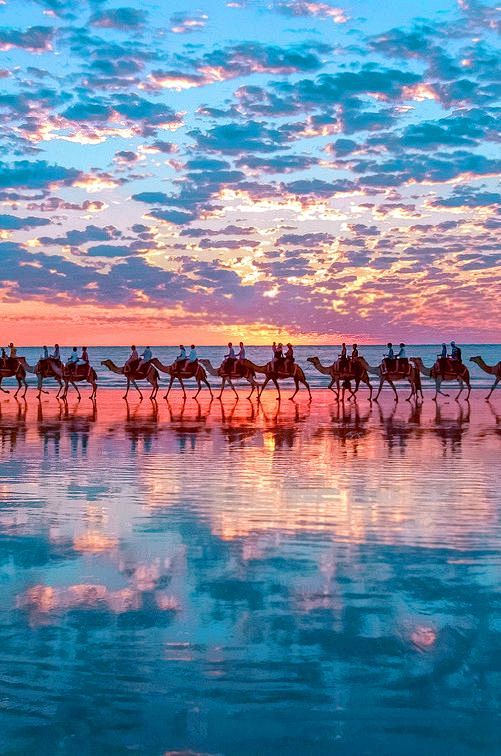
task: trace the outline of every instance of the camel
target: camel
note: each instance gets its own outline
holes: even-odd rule
[[[4,378],[15,377],[18,383],[18,387],[14,394],[16,398],[24,385],[24,392],[21,396],[25,397],[28,386],[26,379],[26,372],[33,372],[33,368],[30,367],[24,357],[17,357],[15,358],[9,358],[8,357],[4,365],[0,360],[0,391],[4,393],[10,393],[9,390],[3,388],[1,384]]]
[[[457,400],[464,389],[464,384],[466,384],[468,390],[466,398],[468,401],[471,390],[469,372],[466,366],[459,362],[457,368],[452,368],[449,360],[447,360],[447,369],[443,372],[437,359],[432,368],[427,368],[420,357],[411,357],[409,361],[413,362],[417,370],[424,375],[431,378],[435,381],[436,393],[432,400],[437,401],[438,394],[450,396],[441,391],[441,384],[443,380],[448,381],[458,381],[460,385],[460,389],[455,398]]]
[[[246,360],[235,364],[240,368],[240,374],[234,373],[230,373],[224,369],[224,361],[219,368],[214,368],[209,359],[200,359],[199,361],[206,369],[209,374],[216,377],[220,377],[222,381],[219,397],[220,399],[227,382],[235,394],[238,399],[238,394],[231,379],[240,377],[246,379],[252,386],[251,392],[247,398],[251,397],[256,388],[259,394],[259,384],[255,379],[255,372]]]
[[[186,393],[183,381],[190,378],[194,378],[198,385],[198,389],[193,398],[196,399],[202,388],[202,382],[206,385],[209,390],[211,397],[213,396],[212,390],[207,380],[207,374],[200,362],[192,363],[193,367],[186,369],[180,370],[178,365],[175,363],[172,365],[165,365],[157,358],[153,358],[150,363],[159,370],[170,375],[170,380],[167,391],[163,398],[167,399],[173,383],[177,379],[181,385],[184,397]]]
[[[324,366],[316,355],[307,359],[320,373],[331,376],[331,381],[328,386],[329,389],[333,390],[339,399],[340,385],[340,381],[349,380],[347,381],[355,380],[355,394],[357,391],[361,382],[367,385],[370,393],[368,401],[372,401],[372,394],[373,390],[369,378],[367,370],[358,362],[350,361],[348,370],[341,372],[339,369],[339,361],[334,362],[331,366]],[[335,382],[337,390],[333,388]]]
[[[56,398],[66,399],[70,383],[75,389],[80,400],[81,394],[75,382],[85,381],[91,384],[92,388],[90,399],[95,399],[97,391],[97,374],[95,370],[82,365],[78,365],[75,371],[67,369],[60,360],[49,357],[50,358],[42,358],[33,369],[38,379],[38,391],[37,398],[40,398],[42,393],[49,393],[43,389],[43,379],[53,377],[59,383],[59,389],[56,395]]]
[[[60,399],[66,400],[68,392],[69,384],[71,384],[75,389],[77,393],[78,399],[81,399],[81,394],[75,382],[85,381],[91,384],[92,390],[90,397],[91,400],[95,400],[97,392],[97,374],[95,370],[88,365],[78,365],[73,370],[63,367],[62,374],[62,378],[64,382],[64,389]]]
[[[154,366],[151,361],[144,366],[145,369],[134,369],[129,372],[125,373],[125,365],[121,367],[117,366],[112,360],[108,359],[100,363],[115,374],[125,375],[127,382],[126,394],[122,398],[127,399],[131,383],[136,389],[142,401],[143,395],[136,382],[137,380],[146,380],[152,385],[152,391],[149,398],[153,400],[156,396],[159,388],[159,375],[157,370]]]
[[[41,358],[35,366],[34,372],[37,376],[38,383],[37,385],[38,391],[37,398],[40,399],[42,393],[49,393],[43,389],[43,381],[47,378],[54,378],[60,386],[56,396],[57,399],[63,390],[63,383],[62,376],[63,366],[60,360],[49,357],[49,358]]]
[[[377,375],[380,381],[377,393],[374,398],[376,402],[386,381],[393,390],[395,401],[398,402],[398,394],[393,381],[400,380],[407,380],[411,387],[411,392],[405,401],[409,401],[413,398],[418,398],[419,393],[423,399],[423,395],[419,370],[410,364],[408,373],[400,372],[396,370],[389,372],[383,371],[381,365],[375,367],[368,364],[364,357],[359,357],[359,361],[363,368],[365,368],[369,374]]]
[[[294,394],[288,399],[293,400],[295,396],[298,392],[300,383],[304,385],[308,391],[310,400],[312,398],[309,384],[306,380],[304,372],[300,366],[294,363],[290,372],[279,371],[275,373],[273,362],[268,362],[265,366],[260,366],[247,359],[243,361],[244,365],[255,372],[260,373],[265,375],[265,379],[258,392],[258,399],[260,399],[264,389],[271,379],[278,391],[277,401],[281,398],[278,381],[290,378],[294,378],[295,386]]]
[[[487,402],[490,398],[490,397],[497,385],[501,380],[501,361],[498,361],[496,365],[491,366],[485,363],[481,356],[474,356],[469,359],[475,363],[486,373],[495,376],[495,380],[489,392],[485,398]]]

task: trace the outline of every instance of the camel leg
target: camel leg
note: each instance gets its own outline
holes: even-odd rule
[[[295,388],[296,386],[294,393],[288,398],[291,400],[293,400],[296,394],[298,393],[299,389],[299,383],[298,379],[294,379],[295,383]]]
[[[59,379],[58,378],[59,388],[59,389],[56,395],[56,398],[59,398],[60,395],[63,390],[63,382]]]
[[[135,380],[131,380],[132,384],[140,395],[140,399],[143,400],[143,395],[137,384]]]
[[[183,393],[183,399],[186,399],[186,393],[183,381],[181,377],[178,377],[178,380],[181,386]]]
[[[365,382],[369,390],[369,402],[373,402],[372,401],[373,388],[371,383],[370,380],[368,380]]]
[[[159,389],[158,380],[154,382],[156,383],[151,382],[152,387],[152,391],[149,398],[152,400],[154,400]]]
[[[262,385],[260,391],[258,388],[258,400],[259,400],[263,392],[263,391],[270,380],[270,377],[268,376],[267,375]]]
[[[385,379],[386,378],[382,377],[380,378],[380,382],[377,393],[374,399],[376,402],[382,390],[383,384],[384,386]]]
[[[456,402],[459,398],[464,389],[464,384],[462,380],[459,380],[460,388],[460,389],[458,393],[455,397]]]
[[[126,394],[122,397],[125,399],[127,399],[130,387],[130,380],[127,376],[127,383]]]
[[[309,384],[306,380],[303,382],[308,391],[310,401],[312,398],[312,396]]]
[[[201,390],[201,381],[199,380],[197,381],[198,387],[198,389],[193,398],[196,399],[198,396]]]
[[[449,397],[449,394],[441,391],[441,385],[442,381],[440,378],[436,378],[435,382],[436,386],[436,393],[432,400],[436,401],[437,399],[437,395],[440,394],[446,397]]]
[[[2,385],[1,384],[2,379],[0,379],[0,391],[7,394],[11,393],[9,391],[9,390],[4,389]]]
[[[25,398],[27,393],[28,385],[26,379],[24,380],[24,384],[25,390],[24,388],[23,398]]]
[[[232,389],[234,393],[238,400],[238,393],[235,388],[231,380],[229,379],[228,378],[228,382]]]
[[[211,398],[213,398],[213,393],[210,385],[207,379],[204,379],[203,381],[207,386],[207,387],[209,390]]]
[[[97,382],[92,382],[91,384],[92,388],[92,392],[89,398],[92,400],[95,399],[97,392]]]
[[[221,399],[226,383],[226,378],[224,377],[222,378],[221,389],[218,398]]]
[[[409,380],[411,391],[408,397],[406,397],[406,401],[408,401],[410,402],[414,396],[415,394],[417,397],[417,393],[414,382]]]
[[[164,399],[167,399],[169,393],[171,389],[173,382],[174,378],[171,374],[169,385],[166,394],[164,395]]]
[[[71,385],[75,388],[79,400],[81,399],[81,395],[79,390],[75,382],[71,381]]]
[[[251,391],[249,395],[246,397],[249,399],[251,398],[253,394],[255,389],[257,388],[259,394],[259,389],[258,385],[254,379],[253,379],[249,381],[251,385]]]
[[[278,394],[277,399],[280,403],[281,399],[281,395],[279,386],[278,382],[276,378],[272,378],[272,380],[274,384],[276,387]]]
[[[493,392],[496,388],[498,384],[501,380],[501,376],[500,376],[496,378],[494,383],[491,388],[487,396],[486,397],[486,401],[488,401]]]
[[[466,401],[469,401],[469,399],[471,391],[471,384],[469,383],[468,382],[467,387],[468,391],[467,392]]]
[[[17,396],[22,386],[21,380],[16,376],[16,379],[18,383],[18,387],[14,394],[14,397],[17,398]]]

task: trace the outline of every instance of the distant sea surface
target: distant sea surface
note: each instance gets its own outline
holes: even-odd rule
[[[315,370],[306,358],[317,355],[324,365],[330,365],[339,355],[340,345],[330,345],[320,346],[295,346],[296,362],[301,365],[312,388],[325,388],[329,379]],[[123,378],[109,371],[100,364],[102,360],[111,359],[118,365],[123,365],[130,353],[129,347],[125,346],[110,347],[106,346],[89,347],[90,361],[98,372],[100,388],[115,388],[123,386]],[[501,359],[501,344],[477,344],[461,345],[463,359],[470,371],[473,388],[486,388],[492,384],[493,378],[480,370],[476,364],[469,362],[470,356],[481,355],[487,364],[494,364]],[[433,364],[440,349],[440,345],[407,345],[406,349],[408,356],[420,356],[428,367]],[[200,358],[210,359],[215,367],[219,366],[227,350],[225,346],[206,346],[196,348]],[[250,346],[246,348],[247,357],[257,364],[264,364],[271,359],[271,346]],[[378,365],[386,349],[383,345],[361,346],[360,351],[371,365]],[[171,364],[179,352],[179,347],[152,346],[153,354],[166,364]],[[29,364],[35,364],[41,356],[41,347],[18,347],[18,353],[26,356]],[[72,347],[63,347],[62,352],[63,360],[68,358]],[[426,379],[423,381],[424,388],[431,387],[432,383]],[[14,385],[16,381],[4,380],[3,385]],[[36,379],[32,375],[28,382],[34,384]],[[217,378],[208,381],[217,385]],[[163,374],[163,383],[167,379]],[[145,347],[140,345],[140,352]],[[375,383],[376,377],[371,379]]]

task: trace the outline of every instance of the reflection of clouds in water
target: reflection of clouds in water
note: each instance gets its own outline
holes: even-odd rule
[[[440,726],[426,725],[440,739],[466,710],[472,718],[481,699],[484,723],[495,697],[491,669],[495,669],[497,648],[495,592],[499,583],[495,551],[499,542],[499,502],[495,491],[499,440],[495,417],[483,402],[472,403],[470,414],[453,404],[437,409],[427,402],[419,412],[408,406],[338,406],[330,396],[316,395],[313,406],[264,400],[262,408],[247,402],[179,402],[125,406],[108,393],[96,410],[76,405],[60,412],[53,400],[43,404],[43,434],[36,408],[30,403],[15,447],[0,456],[0,577],[4,591],[0,614],[1,659],[11,676],[0,679],[0,693],[26,725],[26,699],[46,730],[46,706],[59,733],[81,719],[96,721],[107,742],[127,748],[146,741],[154,752],[187,747],[198,752],[230,752],[226,723],[239,721],[230,743],[245,743],[244,727],[256,738],[255,718],[259,715],[265,746],[268,716],[295,740],[327,752],[334,733],[347,743],[357,727],[359,745],[428,711],[427,690],[433,685],[433,707],[440,712]],[[16,406],[2,404],[4,427],[18,423]],[[487,743],[494,740],[488,726],[476,729]],[[24,749],[30,730],[23,726],[18,741]],[[396,736],[394,752],[408,752]],[[58,445],[45,445],[45,436],[58,437]],[[75,735],[79,747],[94,737]],[[101,701],[106,700],[106,719],[99,716]],[[413,730],[413,743],[424,740]]]

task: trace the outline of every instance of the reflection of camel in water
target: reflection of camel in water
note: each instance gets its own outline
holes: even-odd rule
[[[409,414],[407,420],[401,419],[395,419],[397,408],[396,403],[386,416],[382,408],[378,403],[378,408],[380,424],[383,429],[383,438],[388,442],[389,450],[398,445],[402,451],[406,448],[408,440],[414,436],[421,435],[422,403],[416,401],[410,404]]]
[[[156,397],[159,386],[159,376],[158,372],[151,362],[146,363],[143,369],[133,369],[127,372],[125,370],[125,365],[121,367],[115,365],[112,360],[108,359],[101,362],[101,364],[109,369],[113,373],[121,375],[125,375],[127,382],[127,387],[126,392],[123,398],[127,398],[131,384],[135,387],[142,400],[143,396],[136,382],[139,380],[146,380],[152,385],[152,391],[149,398],[153,399]]]
[[[158,434],[158,404],[156,399],[151,399],[151,413],[145,417],[143,411],[138,418],[137,416],[142,405],[136,405],[132,413],[129,403],[126,399],[126,422],[124,428],[126,436],[130,438],[132,450],[136,451],[141,438],[143,442],[143,449],[150,452],[153,438]]]
[[[191,413],[187,418],[186,413],[186,396],[184,396],[178,407],[174,409],[167,399],[167,407],[169,414],[170,424],[170,428],[179,441],[179,445],[181,452],[186,449],[188,440],[192,451],[196,446],[197,437],[203,430],[206,434],[210,433],[210,429],[205,426],[210,415],[213,401],[212,396],[208,405],[203,407],[197,399],[194,399],[197,409],[195,417]],[[190,408],[194,406],[190,404]]]
[[[256,410],[254,405],[249,400],[248,404],[249,412],[245,418],[238,416],[235,420],[234,416],[238,403],[238,397],[230,407],[228,411],[221,401],[220,407],[221,417],[221,430],[228,443],[231,447],[244,446],[244,441],[253,437],[260,433],[260,429],[255,425],[256,415]]]
[[[442,409],[439,403],[437,402],[433,429],[434,433],[442,442],[444,453],[449,443],[453,453],[458,451],[461,446],[463,437],[467,431],[470,421],[470,414],[471,408],[469,402],[465,409],[463,405],[459,405],[457,411],[456,419],[444,418],[442,414]]]
[[[2,406],[0,403],[0,448],[4,449],[7,441],[10,441],[9,450],[14,452],[18,439],[26,437],[26,427],[27,403],[23,396],[21,401],[16,398],[17,412],[15,420],[11,417],[7,417],[4,422],[2,415]]]
[[[364,383],[369,389],[369,401],[372,401],[372,388],[367,371],[358,360],[349,360],[347,370],[340,371],[339,359],[329,366],[324,366],[316,355],[307,359],[321,374],[328,375],[332,378],[327,388],[334,391],[339,399],[340,387],[340,382],[355,380],[355,393],[358,391],[360,383]],[[333,388],[336,383],[336,390]]]
[[[214,368],[209,359],[200,359],[199,361],[206,369],[211,376],[220,377],[222,381],[219,399],[222,395],[227,382],[237,397],[238,399],[238,394],[233,384],[232,379],[237,379],[242,378],[246,380],[251,384],[252,388],[248,398],[251,397],[256,388],[259,393],[259,384],[255,379],[255,371],[251,366],[247,360],[240,361],[234,360],[233,365],[237,372],[229,372],[225,367],[224,361],[219,368]]]
[[[413,398],[418,398],[419,393],[423,399],[420,375],[418,369],[411,365],[408,366],[408,371],[405,372],[396,370],[383,370],[381,365],[375,367],[368,364],[364,357],[359,357],[359,361],[369,374],[377,375],[380,381],[377,393],[374,398],[376,402],[385,382],[389,384],[394,393],[395,402],[398,402],[398,394],[394,382],[398,380],[404,380],[408,381],[411,387],[411,394],[405,399],[409,401]],[[394,364],[398,361],[393,360]]]
[[[501,361],[499,361],[494,365],[491,366],[485,363],[481,356],[474,356],[469,359],[475,363],[486,373],[495,376],[494,382],[489,392],[486,397],[486,400],[489,400],[491,395],[501,380]]]
[[[97,419],[97,403],[95,397],[93,398],[91,411],[84,414],[81,413],[78,403],[71,408],[69,407],[65,394],[62,398],[61,408],[63,412],[59,414],[64,425],[64,428],[69,437],[72,453],[76,454],[78,451],[79,442],[81,442],[81,449],[84,454],[87,452],[88,443],[92,428]]]
[[[209,390],[211,397],[213,396],[211,388],[207,380],[207,374],[204,368],[199,361],[192,363],[188,363],[189,367],[186,369],[180,369],[179,364],[167,365],[163,364],[158,358],[153,358],[150,364],[154,365],[159,370],[170,375],[170,380],[168,388],[164,397],[166,400],[173,385],[174,380],[178,380],[181,386],[184,397],[186,393],[183,380],[194,378],[198,386],[198,389],[193,398],[196,399],[202,388],[202,382],[206,385]]]
[[[357,402],[347,405],[340,403],[336,403],[335,408],[330,414],[331,416],[332,427],[327,430],[328,434],[336,436],[342,440],[359,439],[368,434],[369,432],[367,425],[372,413],[372,409],[370,407],[362,416]],[[327,429],[320,429],[324,431]]]
[[[263,433],[265,437],[272,438],[275,450],[288,448],[292,449],[301,426],[311,413],[311,405],[301,408],[298,404],[294,403],[294,416],[291,418],[287,412],[282,416],[280,410],[280,402],[271,414],[267,412],[262,404],[259,405],[259,409],[264,421]]]
[[[461,363],[456,363],[458,364],[452,367],[453,361],[447,358],[445,359],[446,367],[443,371],[440,366],[439,360],[436,361],[432,368],[427,368],[420,357],[411,357],[409,361],[413,362],[419,372],[435,381],[436,393],[432,400],[436,401],[439,394],[450,396],[441,391],[441,385],[443,381],[457,381],[461,387],[455,398],[458,399],[464,389],[466,384],[468,390],[466,398],[468,400],[471,390],[469,372],[466,366]]]
[[[1,384],[4,378],[15,377],[18,384],[18,387],[14,394],[15,398],[24,386],[23,398],[26,394],[28,386],[26,379],[26,372],[33,372],[33,368],[30,367],[24,357],[16,357],[14,358],[6,358],[5,362],[0,359],[0,391],[4,393],[10,393],[9,390],[3,388]]]

